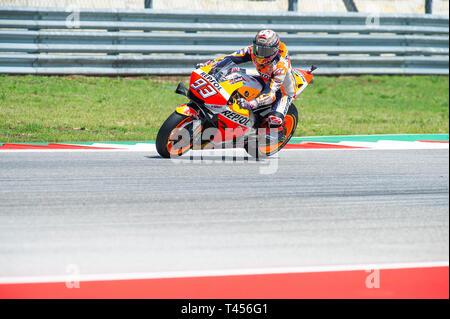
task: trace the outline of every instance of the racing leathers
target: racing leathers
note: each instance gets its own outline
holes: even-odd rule
[[[264,105],[272,104],[272,110],[268,116],[268,123],[269,127],[280,127],[291,103],[296,94],[295,81],[293,77],[290,60],[286,45],[281,42],[279,52],[271,62],[267,64],[258,64],[255,56],[253,53],[253,46],[251,45],[236,52],[230,55],[209,61],[205,65],[216,62],[216,67],[224,66],[231,61],[238,64],[252,61],[260,75],[258,80],[264,84],[263,91],[254,99],[247,102],[249,107],[255,109]]]

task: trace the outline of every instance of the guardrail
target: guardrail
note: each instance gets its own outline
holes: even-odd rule
[[[296,13],[260,14],[161,11],[155,10],[82,10],[78,12],[69,12],[62,9],[0,7],[0,73],[31,74],[86,74],[117,75],[150,74],[189,74],[195,64],[233,51],[250,44],[256,32],[267,27],[280,32],[282,39],[288,46],[293,66],[301,68],[313,64],[319,65],[318,74],[449,74],[449,17],[426,15],[391,15],[369,16],[360,13],[332,14],[300,14]]]

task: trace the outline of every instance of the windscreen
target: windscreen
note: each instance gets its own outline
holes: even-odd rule
[[[244,69],[241,69],[238,65],[231,61],[230,61],[222,67],[216,68],[211,71],[210,74],[214,76],[215,78],[219,83],[228,80],[234,76],[237,76],[242,74],[242,73],[246,74],[245,73]]]

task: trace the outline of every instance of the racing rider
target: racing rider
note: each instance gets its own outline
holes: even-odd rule
[[[255,99],[248,101],[243,98],[238,99],[237,103],[243,108],[250,109],[255,109],[261,106],[272,104],[272,110],[267,116],[268,121],[265,125],[268,129],[269,135],[275,129],[277,138],[283,135],[282,130],[282,123],[295,94],[295,81],[293,77],[290,60],[286,45],[280,41],[279,35],[275,32],[271,30],[263,30],[258,32],[254,39],[253,44],[238,51],[230,55],[206,62],[197,65],[197,68],[216,63],[216,67],[220,67],[224,66],[231,61],[238,64],[252,61],[260,75],[258,79],[264,86],[263,91]]]

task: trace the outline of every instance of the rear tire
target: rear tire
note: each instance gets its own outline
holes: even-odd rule
[[[248,154],[255,158],[260,159],[266,158],[277,153],[288,143],[295,132],[298,122],[298,113],[297,109],[294,104],[291,104],[285,117],[283,124],[288,131],[286,137],[284,141],[279,143],[277,146],[269,147],[259,146],[263,143],[257,143],[260,141],[254,139],[250,140],[245,143],[244,147]]]
[[[186,131],[183,135],[181,130],[179,135],[176,135],[178,130],[185,127],[193,122],[192,118],[182,115],[176,112],[174,112],[168,117],[161,127],[158,133],[156,140],[156,148],[158,153],[164,158],[168,158],[173,157],[180,156],[189,151],[192,146],[192,136],[186,136]],[[174,140],[180,139],[180,137],[183,139],[188,139],[188,145],[176,150],[172,150],[172,146],[174,145]]]

